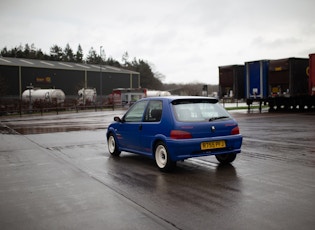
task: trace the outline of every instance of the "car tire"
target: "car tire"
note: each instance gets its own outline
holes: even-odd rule
[[[174,169],[176,165],[176,161],[172,161],[170,157],[166,146],[163,142],[160,141],[156,144],[155,149],[155,161],[160,171],[164,172],[168,172],[173,170]]]
[[[113,134],[111,134],[113,133],[109,134],[107,142],[108,146],[108,150],[111,155],[114,156],[119,156],[121,152],[118,149],[117,145],[116,140]]]
[[[236,159],[236,153],[231,153],[233,154],[221,154],[215,155],[216,159],[222,164],[228,164],[232,162]]]

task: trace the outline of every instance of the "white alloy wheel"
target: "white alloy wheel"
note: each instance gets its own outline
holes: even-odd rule
[[[166,166],[168,159],[168,157],[167,152],[165,148],[162,144],[160,144],[156,147],[155,154],[156,163],[160,169],[162,169]]]
[[[108,150],[110,154],[114,156],[118,156],[120,155],[120,151],[118,151],[118,150],[115,138],[113,135],[114,134],[110,134],[108,138]]]
[[[176,165],[176,161],[172,161],[170,157],[168,152],[167,147],[162,141],[160,141],[156,144],[155,151],[155,160],[157,165],[160,170],[160,171],[167,172],[171,171]]]

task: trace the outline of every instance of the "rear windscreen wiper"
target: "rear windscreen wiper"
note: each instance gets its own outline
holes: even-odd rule
[[[213,117],[208,120],[211,121],[212,121],[220,119],[229,118],[229,116],[221,116],[217,117]]]

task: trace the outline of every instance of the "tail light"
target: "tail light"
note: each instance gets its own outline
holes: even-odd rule
[[[192,138],[192,137],[191,133],[185,131],[179,130],[172,130],[170,133],[171,140],[172,139],[187,139]]]
[[[231,131],[231,135],[233,135],[240,134],[240,130],[238,126],[234,127]]]

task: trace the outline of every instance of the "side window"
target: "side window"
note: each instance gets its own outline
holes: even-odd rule
[[[141,101],[137,103],[136,103],[133,105],[125,116],[124,119],[125,122],[138,122],[142,121],[142,119],[146,106],[148,102],[149,101]]]
[[[160,100],[151,100],[149,104],[146,111],[145,116],[144,122],[157,122],[161,120],[162,112],[162,101]]]

